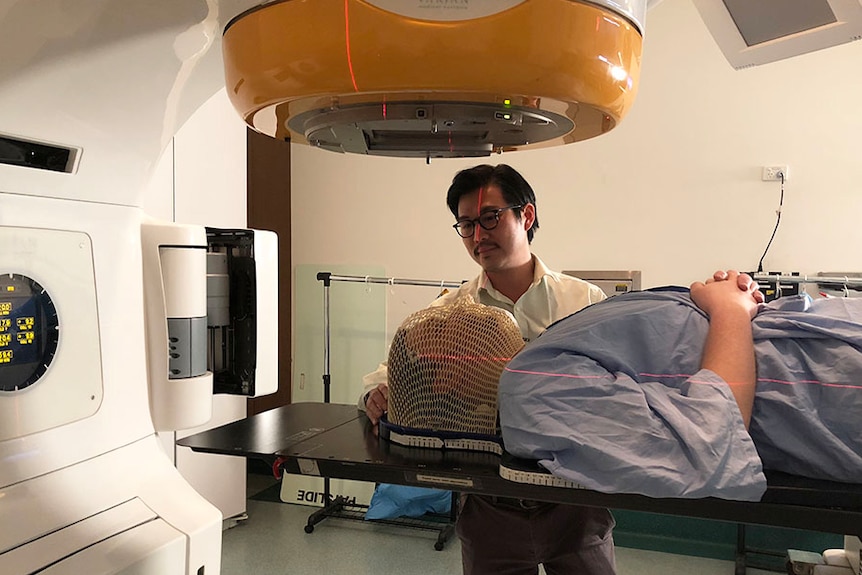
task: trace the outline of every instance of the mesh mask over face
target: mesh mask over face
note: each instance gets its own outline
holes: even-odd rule
[[[468,296],[447,305],[426,308],[409,316],[398,329],[393,339],[388,360],[389,393],[388,402],[388,420],[393,424],[412,428],[493,435],[497,435],[497,392],[499,379],[505,365],[524,346],[521,334],[513,317],[505,310],[476,303]]]

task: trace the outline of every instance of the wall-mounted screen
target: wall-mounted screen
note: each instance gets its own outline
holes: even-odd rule
[[[862,0],[693,0],[703,20],[722,52],[733,67],[739,69],[772,62],[811,52],[862,38]]]

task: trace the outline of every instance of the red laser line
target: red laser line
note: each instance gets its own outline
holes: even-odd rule
[[[539,375],[557,377],[576,379],[600,379],[606,377],[602,375],[584,375],[564,374],[545,372],[526,370],[519,370],[506,367],[504,370],[511,373],[518,373],[532,375]]]
[[[355,91],[359,91],[357,86],[352,63],[350,41],[349,9],[348,11],[349,0],[345,0],[344,4],[345,20],[345,29],[346,49],[347,61],[352,84]]]
[[[511,357],[478,356],[446,354],[418,354],[417,357],[421,359],[444,360],[467,361],[484,362],[482,361],[503,362],[507,362],[511,360]]]
[[[482,202],[485,189],[481,186],[479,189],[477,211],[481,217]],[[478,222],[476,222],[474,228],[474,241],[478,241],[478,235],[480,232],[480,226]]]
[[[757,378],[757,382],[773,383],[787,385],[807,384],[810,385],[820,385],[830,387],[857,389],[862,389],[859,385],[838,383],[830,383],[817,380],[801,380],[795,381],[775,379],[765,378]],[[693,376],[690,374],[665,374],[643,373],[638,374],[639,376],[657,378],[688,378]]]

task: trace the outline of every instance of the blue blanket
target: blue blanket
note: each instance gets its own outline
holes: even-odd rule
[[[814,478],[859,483],[862,476],[862,300],[838,299],[812,300],[806,296],[782,298],[761,306],[753,322],[758,381],[750,432],[745,429],[739,410],[726,384],[714,372],[698,369],[708,326],[707,316],[693,304],[685,288],[664,288],[618,295],[557,322],[514,357],[501,378],[499,392],[501,429],[506,450],[519,457],[535,459],[554,474],[589,488],[610,493],[638,493],[654,497],[715,497],[739,500],[759,500],[766,487],[763,468]]]

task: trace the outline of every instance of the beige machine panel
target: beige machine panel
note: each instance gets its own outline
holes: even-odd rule
[[[631,291],[639,291],[641,288],[641,271],[623,270],[564,270],[562,273],[582,279],[594,284],[601,288],[608,297]]]

